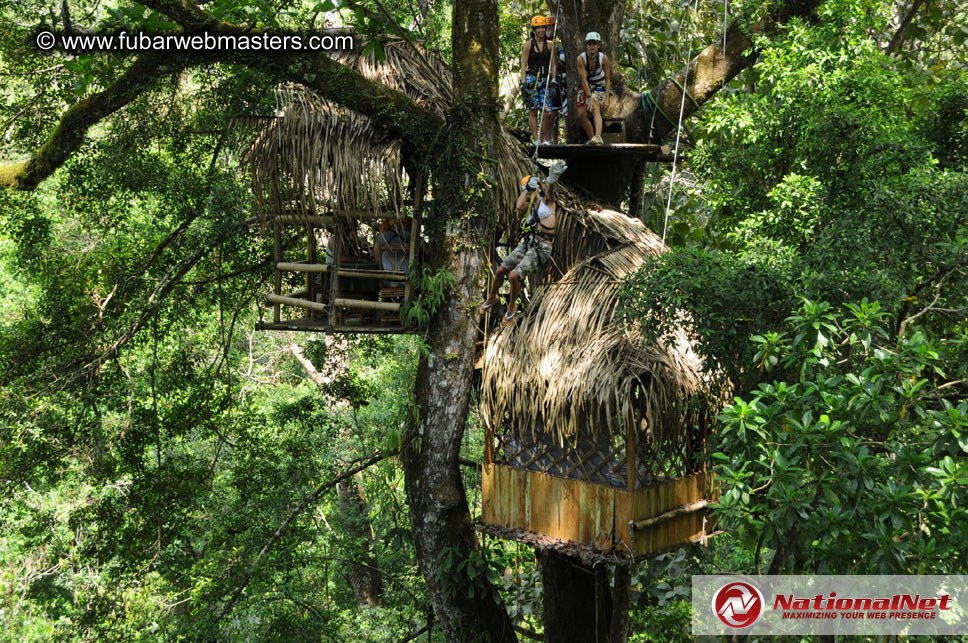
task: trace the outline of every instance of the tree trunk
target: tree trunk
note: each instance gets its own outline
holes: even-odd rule
[[[337,484],[337,494],[340,511],[340,523],[345,534],[362,546],[362,552],[353,557],[360,562],[351,562],[348,567],[348,581],[360,606],[378,606],[381,602],[383,588],[378,560],[372,550],[373,532],[366,515],[366,503],[362,488],[356,479]]]
[[[610,622],[612,611],[607,570],[603,564],[595,567],[584,566],[580,560],[549,551],[536,553],[542,580],[544,615],[544,639],[546,643],[570,643],[578,641],[592,643],[608,643],[610,639]]]
[[[498,41],[497,0],[471,2],[460,0],[454,5],[453,28],[455,94],[461,102],[449,114],[442,137],[446,146],[432,168],[437,189],[428,222],[431,252],[429,268],[447,270],[453,278],[453,286],[432,318],[427,337],[429,355],[421,358],[416,380],[416,415],[409,426],[401,455],[418,563],[426,582],[438,622],[448,641],[517,641],[509,618],[482,569],[457,459],[469,409],[475,337],[477,330],[476,306],[482,291],[483,248],[475,245],[492,237],[497,218],[494,164],[488,161],[494,154],[498,125],[497,87]]]
[[[612,594],[612,610],[610,622],[610,643],[626,643],[628,637],[631,573],[631,566],[616,565],[614,569],[614,574]]]

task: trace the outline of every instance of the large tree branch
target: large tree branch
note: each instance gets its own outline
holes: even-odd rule
[[[207,29],[217,30],[227,25],[201,9],[196,3],[185,0],[139,0],[140,4],[155,10],[169,17],[188,31]]]
[[[905,39],[909,27],[914,17],[924,3],[924,0],[915,0],[901,21],[897,30],[885,50],[885,53],[892,56],[898,54]]]
[[[676,129],[681,111],[683,122],[697,111],[701,105],[710,99],[739,73],[754,63],[758,55],[751,37],[772,32],[781,24],[794,17],[809,18],[823,0],[792,0],[781,4],[776,12],[745,30],[738,20],[733,20],[726,30],[725,43],[719,41],[707,47],[674,75],[674,80],[666,80],[650,93],[665,115],[657,114],[654,119],[642,109],[641,94],[625,90],[619,98],[619,112],[626,118],[626,130],[630,142],[648,142],[650,138],[650,125],[654,124],[651,138],[659,139]],[[680,87],[684,87],[688,93],[685,101]]]
[[[400,138],[419,156],[428,155],[443,125],[443,120],[433,112],[419,106],[403,94],[367,78],[318,51],[297,51],[273,55],[263,52],[217,50],[173,55],[169,52],[151,52],[143,54],[109,87],[83,99],[66,110],[48,140],[28,162],[0,166],[0,187],[31,190],[48,177],[81,146],[90,127],[123,107],[151,88],[157,80],[194,66],[216,63],[239,64],[270,73],[280,80],[302,84],[328,99],[371,118],[375,125]],[[241,26],[216,21],[189,2],[174,0],[146,0],[145,5],[163,11],[194,27],[203,24],[208,33],[215,35],[259,37],[265,30],[247,30]]]
[[[31,190],[51,174],[81,145],[88,130],[92,125],[126,105],[152,86],[156,80],[180,71],[186,66],[187,59],[174,60],[162,52],[150,52],[138,56],[129,68],[107,89],[80,100],[65,111],[50,137],[37,151],[32,159],[24,163],[0,166],[0,186],[24,190]]]

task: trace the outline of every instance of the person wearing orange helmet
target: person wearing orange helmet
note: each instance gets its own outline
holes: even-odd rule
[[[537,275],[542,267],[550,260],[555,237],[556,219],[555,186],[568,167],[563,161],[558,161],[549,168],[547,179],[534,175],[525,176],[521,181],[521,191],[516,203],[516,210],[519,215],[527,215],[525,223],[528,231],[524,238],[502,262],[496,271],[486,298],[479,308],[479,314],[485,314],[499,302],[498,293],[506,278],[510,283],[510,290],[505,314],[501,322],[504,327],[513,323],[524,281],[528,276]]]
[[[551,125],[553,118],[551,99],[547,91],[548,80],[556,75],[556,61],[554,56],[552,43],[547,39],[547,19],[543,16],[534,16],[531,21],[531,31],[529,39],[523,47],[521,59],[520,90],[525,103],[529,110],[529,123],[532,139],[537,143],[545,143],[549,141]],[[540,131],[538,121],[540,111],[542,120]]]
[[[550,42],[556,63],[557,72],[556,76],[551,78],[548,89],[554,111],[552,121],[550,139],[554,144],[558,143],[560,117],[567,117],[568,101],[566,78],[566,60],[564,51],[557,42],[556,35],[556,21],[554,16],[548,15],[546,19],[546,26],[547,38]]]

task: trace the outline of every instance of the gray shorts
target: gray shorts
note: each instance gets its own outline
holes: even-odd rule
[[[502,267],[515,272],[523,279],[536,273],[551,257],[551,246],[539,241],[530,241],[525,238],[502,262]]]

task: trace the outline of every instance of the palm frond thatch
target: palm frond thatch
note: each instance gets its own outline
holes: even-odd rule
[[[582,216],[570,208],[563,208],[559,199],[559,227],[556,261],[569,266],[559,280],[539,285],[526,315],[515,326],[504,329],[491,338],[485,352],[483,375],[483,403],[486,421],[496,430],[507,431],[524,439],[533,438],[535,430],[550,432],[560,445],[603,434],[624,436],[633,430],[650,442],[653,453],[681,454],[687,427],[695,427],[705,409],[693,402],[702,389],[701,365],[683,329],[678,332],[671,347],[646,345],[636,331],[624,328],[616,321],[617,293],[623,279],[661,251],[661,240],[639,221],[613,211],[592,212]],[[583,260],[578,254],[588,252]]]
[[[261,212],[268,215],[320,216],[329,212],[356,211],[376,212],[387,207],[398,212],[403,199],[403,174],[400,141],[373,127],[368,119],[336,105],[300,88],[282,87],[276,91],[278,107],[283,116],[271,122],[258,136],[248,150],[247,159],[250,165],[255,198]]]
[[[269,122],[247,148],[244,158],[250,169],[256,201],[263,218],[280,215],[315,216],[329,212],[372,211],[383,208],[398,210],[408,178],[402,164],[401,142],[371,120],[297,87],[284,87],[277,90],[278,118]],[[406,95],[420,105],[442,116],[453,107],[452,77],[449,67],[436,53],[423,50],[418,44],[392,38],[382,43],[386,58],[378,61],[372,54],[364,56],[365,42],[355,50],[334,52],[334,59],[358,71],[370,80],[384,84]],[[520,177],[529,172],[528,163],[521,147],[513,137],[502,131],[491,154],[496,162],[498,179],[496,195],[501,227],[509,229],[517,226],[514,206]]]

